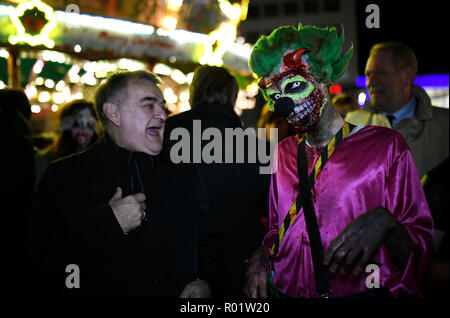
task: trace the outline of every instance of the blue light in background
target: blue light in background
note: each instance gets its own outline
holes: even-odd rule
[[[416,76],[414,82],[417,86],[438,89],[449,88],[449,74],[431,74],[429,75],[424,75]],[[366,87],[366,76],[357,76],[355,80],[356,86],[362,88]]]

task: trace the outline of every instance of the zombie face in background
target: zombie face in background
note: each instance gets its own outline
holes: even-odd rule
[[[315,129],[323,113],[328,102],[327,87],[341,76],[344,72],[352,52],[352,47],[341,57],[341,46],[344,40],[343,35],[338,36],[335,28],[319,28],[311,26],[304,27],[300,24],[297,30],[291,26],[276,28],[269,37],[264,36],[259,39],[253,49],[249,62],[250,69],[259,77],[258,84],[270,108],[274,111],[286,117],[289,123],[301,133]]]
[[[97,122],[91,113],[90,109],[84,109],[77,113],[75,116],[72,128],[71,129],[72,138],[76,141],[78,145],[81,149],[85,149],[91,142],[96,131],[97,126]]]
[[[69,106],[70,109],[66,113],[62,114],[60,125],[61,131],[65,134],[70,135],[76,145],[77,151],[83,150],[91,144],[96,134],[98,134],[98,124],[97,120],[94,116],[91,106],[85,102],[77,102]]]

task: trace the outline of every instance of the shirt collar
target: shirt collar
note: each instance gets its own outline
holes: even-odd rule
[[[408,103],[403,107],[399,110],[397,112],[393,113],[382,112],[385,116],[390,115],[394,117],[392,121],[392,126],[394,126],[401,120],[405,118],[409,118],[414,117],[415,111],[416,111],[417,101],[413,96]]]

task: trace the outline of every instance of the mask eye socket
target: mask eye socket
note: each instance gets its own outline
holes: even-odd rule
[[[279,93],[276,93],[272,94],[269,96],[271,100],[276,101],[281,98],[281,94]]]
[[[296,82],[288,83],[285,88],[285,93],[290,94],[295,93],[299,93],[306,89],[307,87],[307,83],[303,81],[294,81]]]

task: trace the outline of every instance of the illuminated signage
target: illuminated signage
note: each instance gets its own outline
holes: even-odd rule
[[[38,45],[43,45],[49,48],[54,48],[54,41],[48,38],[50,33],[56,25],[56,18],[52,8],[39,0],[33,0],[21,3],[15,8],[10,8],[10,18],[18,33],[9,37],[10,44],[25,43],[35,46]]]

